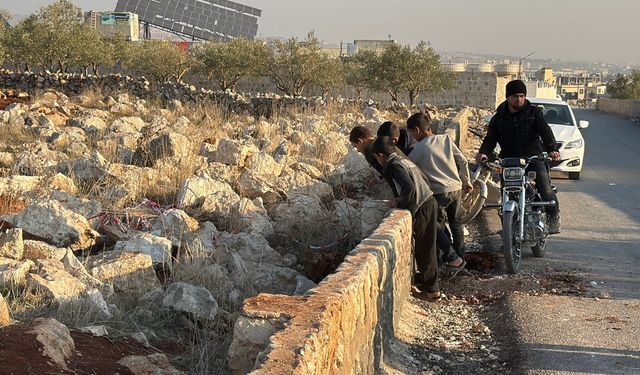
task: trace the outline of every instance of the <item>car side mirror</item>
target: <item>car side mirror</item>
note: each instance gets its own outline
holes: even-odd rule
[[[588,128],[589,124],[589,122],[585,120],[580,120],[578,124],[578,128],[583,129]]]

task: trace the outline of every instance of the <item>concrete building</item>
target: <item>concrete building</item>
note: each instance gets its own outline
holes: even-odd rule
[[[364,51],[368,50],[373,51],[377,53],[382,52],[387,45],[392,44],[398,42],[395,40],[388,39],[390,40],[354,40],[355,52],[356,53],[359,51]]]
[[[535,77],[537,80],[543,82],[547,83],[551,85],[556,85],[556,78],[554,74],[553,69],[548,67],[545,67],[536,72]]]
[[[137,14],[126,12],[105,12],[91,11],[85,13],[84,21],[91,27],[97,30],[107,37],[113,37],[117,35],[120,35],[131,41],[137,41],[140,39],[139,30],[139,22]]]

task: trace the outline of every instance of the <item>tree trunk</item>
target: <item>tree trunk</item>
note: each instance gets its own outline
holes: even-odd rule
[[[398,93],[394,91],[390,90],[387,90],[391,97],[393,105],[398,105]]]
[[[416,100],[420,94],[419,91],[415,90],[409,90],[408,94],[409,94],[410,107],[414,107]]]

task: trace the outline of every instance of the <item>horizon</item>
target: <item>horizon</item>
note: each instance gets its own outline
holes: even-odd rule
[[[371,6],[371,1],[355,0],[348,3],[328,0],[321,3],[292,0],[280,0],[273,2],[254,0],[238,0],[243,4],[263,10],[259,23],[258,37],[304,38],[311,30],[323,43],[334,44],[361,39],[393,39],[402,44],[416,45],[420,40],[428,41],[437,51],[450,53],[459,52],[482,55],[492,55],[519,58],[535,51],[531,59],[577,62],[640,65],[640,50],[629,48],[640,33],[640,24],[633,19],[640,11],[640,2],[629,0],[617,0],[615,9],[611,6],[606,7],[594,0],[566,0],[559,4],[551,0],[540,0],[535,7],[544,11],[519,14],[520,10],[512,7],[512,3],[504,0],[493,0],[491,8],[484,2],[466,2],[462,0],[436,1],[430,4],[424,4],[416,0],[399,0],[393,5]],[[0,4],[0,7],[17,16],[27,16],[43,6],[53,3],[53,0],[29,0],[22,3]],[[71,0],[74,4],[85,10],[113,10],[118,0]],[[487,22],[496,18],[501,22]],[[494,41],[500,39],[504,47]],[[460,26],[451,20],[459,20]]]

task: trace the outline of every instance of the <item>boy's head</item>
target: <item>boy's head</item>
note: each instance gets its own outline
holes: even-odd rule
[[[414,114],[407,119],[407,128],[412,134],[417,141],[421,141],[423,139],[429,136],[433,135],[433,131],[430,117],[428,113],[419,112]]]
[[[398,142],[400,135],[400,129],[397,125],[390,121],[386,121],[378,128],[377,135],[379,137],[389,137],[394,144]]]
[[[371,141],[373,137],[371,131],[367,128],[363,126],[355,126],[351,131],[349,136],[349,140],[353,147],[354,147],[359,151],[357,152],[363,153],[365,146]]]
[[[384,166],[387,162],[388,158],[391,154],[395,153],[395,146],[390,137],[378,137],[373,143],[372,147],[372,151],[380,165]]]

